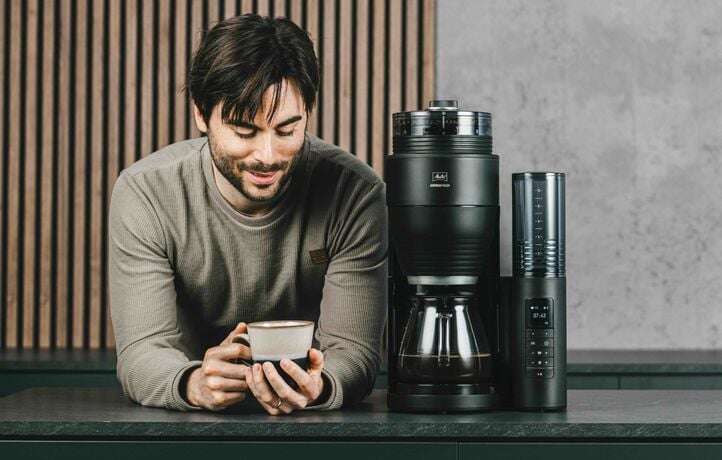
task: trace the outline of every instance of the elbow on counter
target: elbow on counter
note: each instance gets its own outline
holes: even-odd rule
[[[326,350],[327,360],[326,371],[333,377],[335,390],[329,409],[352,406],[362,401],[372,393],[380,367],[380,354],[378,350],[365,350],[365,353],[343,353],[344,356],[339,356],[339,350]]]
[[[122,388],[124,395],[136,403],[144,406],[155,407],[184,411],[196,409],[185,401],[179,392],[180,380],[186,371],[191,368],[199,365],[199,361],[172,362],[141,354],[124,352],[118,353],[116,376]]]

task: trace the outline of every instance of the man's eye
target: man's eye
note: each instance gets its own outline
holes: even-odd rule
[[[292,130],[288,132],[284,131],[277,131],[278,135],[281,136],[290,136],[295,132]]]
[[[246,139],[253,138],[257,132],[253,131],[249,133],[242,133],[236,132],[236,135],[241,138]]]

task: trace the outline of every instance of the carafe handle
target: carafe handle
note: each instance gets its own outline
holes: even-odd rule
[[[451,362],[450,330],[451,316],[453,315],[446,313],[440,313],[438,316],[438,325],[437,329],[439,333],[438,337],[439,341],[437,349],[437,362],[439,367],[446,367],[450,366]]]

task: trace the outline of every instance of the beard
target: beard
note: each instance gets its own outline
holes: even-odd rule
[[[212,159],[220,173],[231,184],[247,199],[254,202],[265,202],[274,200],[278,198],[291,178],[294,166],[297,161],[298,153],[289,161],[284,161],[268,164],[258,162],[248,163],[234,159],[232,155],[225,154],[209,136],[209,147]],[[281,177],[272,184],[260,184],[250,183],[243,178],[243,171],[263,173],[270,173],[278,171]]]

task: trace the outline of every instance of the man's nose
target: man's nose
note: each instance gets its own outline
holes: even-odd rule
[[[255,156],[257,160],[263,163],[272,163],[273,161],[272,136],[267,133],[263,133],[265,134],[259,136],[258,140],[258,144],[256,148]]]

